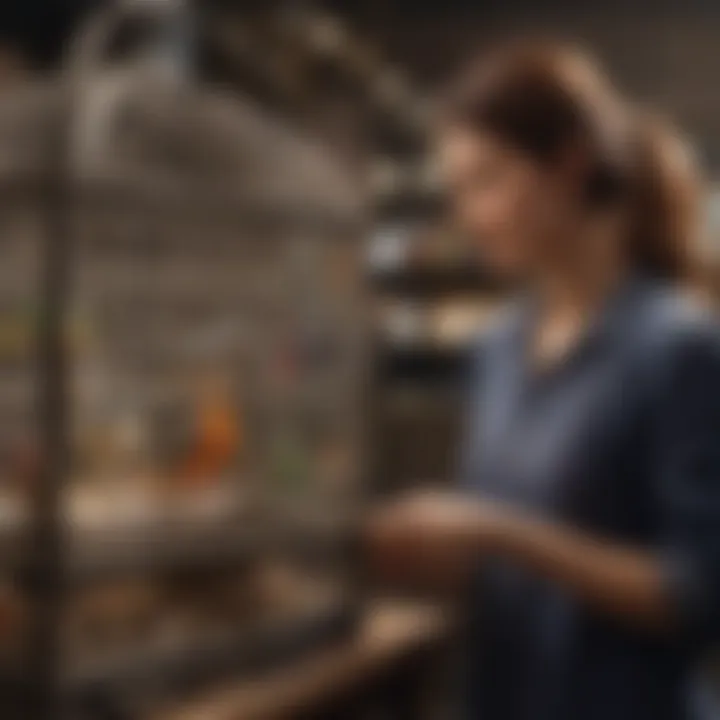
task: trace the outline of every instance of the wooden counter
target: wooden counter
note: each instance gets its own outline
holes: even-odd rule
[[[265,677],[215,690],[155,713],[148,720],[284,720],[312,714],[315,709],[327,706],[344,696],[371,686],[375,680],[412,661],[423,650],[443,642],[449,633],[450,624],[446,614],[437,606],[386,602],[377,604],[369,610],[356,635],[342,644],[322,651],[292,667]]]

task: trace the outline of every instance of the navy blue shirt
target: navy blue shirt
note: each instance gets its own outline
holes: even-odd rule
[[[482,560],[472,600],[471,654],[467,691],[469,718],[481,720],[686,720],[708,717],[694,706],[698,664],[720,635],[720,334],[712,316],[692,307],[670,288],[636,278],[617,292],[590,330],[562,362],[538,372],[528,368],[528,341],[532,326],[532,309],[525,303],[479,343],[473,362],[461,483],[470,493],[512,504],[535,515],[577,527],[597,538],[653,551],[666,569],[667,591],[676,606],[677,626],[666,634],[644,630],[627,621],[590,607],[568,591],[501,557]]]

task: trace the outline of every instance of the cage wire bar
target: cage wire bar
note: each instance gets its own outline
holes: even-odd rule
[[[70,261],[72,249],[70,158],[68,153],[73,109],[69,97],[63,97],[60,111],[50,130],[50,170],[47,184],[43,191],[45,207],[45,236],[40,285],[42,289],[38,319],[37,350],[38,421],[40,430],[40,462],[38,479],[34,490],[32,527],[26,578],[26,595],[33,619],[29,628],[26,703],[24,717],[45,720],[59,717],[62,705],[60,682],[61,653],[60,642],[61,612],[63,592],[64,537],[60,507],[62,490],[66,480],[69,457],[67,372],[68,361],[63,330],[68,300]]]
[[[139,718],[147,697],[177,691],[197,675],[225,674],[314,636],[305,626],[283,645],[278,628],[266,636],[221,633],[223,640],[202,641],[207,658],[190,642],[169,651],[164,645],[141,653],[123,652],[106,662],[68,657],[68,606],[78,585],[122,571],[155,571],[182,564],[193,554],[195,564],[252,563],[255,555],[281,556],[288,547],[339,547],[333,529],[350,527],[363,479],[362,414],[365,374],[361,246],[366,211],[356,184],[315,142],[298,136],[251,106],[188,82],[187,8],[181,3],[137,0],[112,5],[92,21],[74,46],[61,80],[22,89],[0,103],[0,183],[37,224],[39,304],[36,335],[37,478],[31,485],[27,534],[1,532],[0,563],[15,573],[29,609],[20,699],[7,692],[17,716],[33,720]],[[98,313],[101,343],[111,360],[111,384],[124,404],[155,414],[156,397],[174,396],[185,368],[167,364],[180,345],[152,353],[153,340],[175,335],[193,351],[207,320],[220,337],[232,326],[232,340],[208,341],[206,354],[221,356],[233,381],[244,372],[242,399],[255,446],[243,461],[253,512],[262,519],[252,527],[234,483],[209,504],[236,513],[218,520],[191,495],[167,510],[168,495],[162,495],[163,518],[110,542],[98,528],[88,533],[75,516],[78,426],[98,424],[84,395],[77,395],[85,375],[69,333],[79,299]],[[130,21],[155,28],[150,50],[110,64],[104,56],[118,27]],[[171,286],[176,273],[181,297],[197,318],[181,316],[182,324],[169,330],[149,291]],[[340,560],[343,593],[330,592],[336,619],[352,616],[357,589],[349,555]],[[138,254],[131,263],[112,253],[129,244]],[[209,310],[196,299],[212,300],[217,310]],[[289,392],[287,376],[302,378]],[[307,480],[325,477],[321,490]],[[131,241],[137,224],[143,241]],[[162,258],[171,256],[176,264],[164,267]],[[155,312],[164,324],[151,326]]]
[[[69,303],[73,246],[74,159],[76,119],[83,111],[85,83],[90,81],[106,44],[123,20],[141,11],[175,10],[169,17],[176,21],[174,29],[186,30],[187,8],[183,3],[135,3],[125,2],[112,5],[91,22],[70,59],[68,70],[61,76],[59,110],[49,130],[49,175],[44,194],[46,212],[45,237],[41,267],[41,294],[37,336],[38,406],[40,470],[33,500],[32,527],[25,592],[33,620],[29,628],[27,678],[24,717],[40,720],[56,720],[65,713],[61,681],[63,581],[65,574],[62,492],[67,480],[70,446],[69,361],[65,336]]]

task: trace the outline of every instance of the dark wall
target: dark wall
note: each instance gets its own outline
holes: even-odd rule
[[[12,45],[18,49],[28,58],[32,65],[46,67],[56,64],[61,57],[64,46],[72,31],[93,7],[99,6],[106,0],[0,0],[0,43]]]
[[[479,52],[501,39],[528,36],[547,36],[578,41],[592,50],[609,68],[620,85],[638,99],[666,111],[692,134],[713,166],[720,168],[720,94],[716,89],[720,66],[720,2],[716,0],[643,0],[576,2],[569,0],[486,0],[482,2],[427,2],[422,11],[412,12],[404,0],[389,3],[368,3],[357,16],[365,31],[378,39],[391,57],[412,68],[416,82],[432,89],[469,55]]]

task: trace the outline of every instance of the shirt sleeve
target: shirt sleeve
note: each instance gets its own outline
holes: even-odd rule
[[[720,330],[708,322],[707,327],[695,328],[674,345],[663,373],[660,394],[660,406],[655,414],[655,432],[653,453],[658,463],[655,473],[661,535],[665,544],[665,567],[668,592],[675,606],[683,643],[701,651],[720,640]]]

